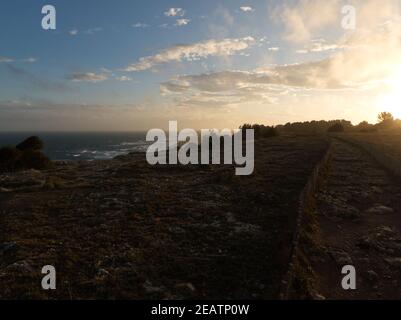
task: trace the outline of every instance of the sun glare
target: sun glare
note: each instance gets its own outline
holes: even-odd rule
[[[388,89],[383,93],[379,96],[378,102],[378,106],[380,110],[392,113],[395,118],[401,119],[401,66],[399,66],[393,74],[387,79],[385,83]]]

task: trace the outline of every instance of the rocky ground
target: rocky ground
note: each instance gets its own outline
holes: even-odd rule
[[[353,132],[347,133],[348,137],[360,142],[367,143],[371,144],[379,149],[382,153],[400,161],[401,161],[401,128],[394,128],[392,129],[385,129],[378,132],[368,133]]]
[[[256,147],[255,175],[237,178],[233,166],[148,166],[142,154],[135,154],[108,161],[59,163],[52,169],[45,171],[30,170],[9,174],[0,174],[0,299],[93,299],[97,298],[114,299],[248,298],[252,299],[277,297],[282,277],[287,269],[299,195],[316,163],[323,157],[327,147],[326,138],[318,136],[285,136],[258,141]],[[41,289],[41,268],[45,265],[54,265],[57,271],[57,291],[45,291]],[[398,226],[383,221],[387,233]],[[391,206],[391,199],[387,198],[376,205]],[[377,192],[386,192],[385,186],[378,182]],[[361,241],[358,253],[377,248],[366,249]],[[391,216],[395,213],[377,214],[381,217]],[[375,229],[365,235],[374,237]],[[389,260],[398,256],[387,253]],[[381,269],[374,272],[380,276]]]
[[[320,254],[313,255],[311,259],[316,276],[316,282],[317,288],[322,297],[329,299],[401,299],[401,282],[401,186],[400,181],[383,169],[366,153],[352,145],[335,140],[331,159],[323,172],[321,189],[317,195],[317,215],[319,230],[319,244],[321,248]],[[343,290],[341,286],[342,275],[341,270],[343,266],[349,264],[355,267],[357,275],[357,290]]]

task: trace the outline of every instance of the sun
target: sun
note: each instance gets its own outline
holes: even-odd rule
[[[382,112],[383,111],[390,112],[396,118],[401,119],[401,66],[399,66],[390,77],[387,78],[384,83],[386,88],[384,92],[379,95],[378,100],[378,106]]]

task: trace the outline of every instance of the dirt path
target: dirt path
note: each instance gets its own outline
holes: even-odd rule
[[[310,259],[316,275],[318,292],[327,299],[401,299],[401,184],[383,169],[364,152],[346,143],[334,140],[333,153],[325,171],[321,188],[317,195],[317,217],[319,225],[319,239],[323,254],[317,254]],[[349,264],[356,268],[356,278],[357,286],[356,290],[344,290],[341,286],[342,275],[341,270],[343,266]]]

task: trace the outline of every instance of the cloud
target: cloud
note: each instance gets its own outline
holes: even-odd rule
[[[289,41],[297,43],[307,42],[330,28],[336,28],[341,31],[341,24],[343,17],[341,10],[345,3],[341,0],[297,0],[290,3],[285,3],[275,6],[270,12],[270,16],[274,21],[282,23],[284,27],[284,38]],[[357,15],[357,29],[369,28],[399,15],[399,0],[386,0],[382,1],[374,0],[353,0],[348,4],[355,7]]]
[[[30,63],[34,63],[38,60],[35,58],[31,57],[23,59],[17,59],[6,57],[1,57],[0,55],[0,63],[4,63],[19,62]]]
[[[90,72],[86,73],[74,73],[68,76],[67,78],[73,81],[78,82],[90,82],[95,83],[104,81],[108,79],[107,75],[103,74],[98,74]]]
[[[139,22],[137,23],[132,25],[132,27],[137,28],[145,28],[149,27],[149,25],[145,23]]]
[[[37,89],[49,91],[69,91],[72,89],[62,82],[48,80],[37,76],[34,74],[22,68],[17,67],[10,64],[7,64],[6,66],[9,73],[18,80],[22,81]]]
[[[401,74],[401,59],[399,53],[401,49],[401,20],[397,22],[390,22],[370,30],[362,29],[345,35],[338,40],[336,44],[330,45],[320,39],[312,42],[312,49],[318,51],[336,48],[342,48],[326,58],[320,60],[300,63],[261,67],[250,71],[236,70],[231,70],[193,75],[177,76],[162,84],[160,88],[162,95],[173,98],[176,103],[183,106],[204,105],[206,100],[218,107],[220,101],[222,106],[233,106],[251,101],[275,102],[290,91],[308,93],[312,91],[319,92],[348,92],[374,90],[384,85],[393,74],[398,71],[397,79]]]
[[[229,108],[237,104],[259,102],[270,103],[274,102],[275,96],[279,91],[268,85],[268,81],[259,77],[251,72],[239,71],[222,71],[224,72],[178,77],[162,84],[160,88],[162,95],[166,97],[172,97],[175,104],[180,107],[225,108]]]
[[[29,63],[33,63],[37,62],[37,59],[32,57],[30,57],[28,58],[20,60],[23,62]]]
[[[315,39],[310,41],[308,45],[304,46],[304,48],[302,49],[297,50],[296,52],[302,54],[318,52],[332,51],[342,49],[344,48],[344,45],[337,43],[329,43],[324,39]]]
[[[281,22],[285,27],[284,36],[288,41],[297,42],[303,42],[309,40],[315,31],[319,31],[334,24],[340,25],[340,12],[341,0],[327,0],[323,1],[319,0],[299,0],[291,4],[291,5],[287,3],[276,6],[271,14],[274,20]]]
[[[248,6],[241,6],[240,9],[241,11],[246,12],[253,12],[254,10],[252,7]]]
[[[77,35],[79,31],[76,29],[71,30],[69,31],[69,35],[74,36],[76,36]]]
[[[100,32],[104,29],[100,27],[95,27],[97,28],[92,28],[85,31],[84,33],[88,35],[92,35],[98,32]]]
[[[151,112],[146,104],[100,104],[79,102],[73,103],[67,103],[46,99],[24,98],[11,101],[0,101],[0,128],[3,130],[30,130],[35,131],[44,129],[53,131],[62,130],[68,131],[81,130],[115,130],[115,128],[123,128],[127,131],[142,125],[141,129],[146,129],[146,126],[151,126],[147,121],[156,115]],[[141,110],[141,114],[137,113]]]
[[[170,17],[175,17],[179,16],[181,17],[185,15],[185,10],[184,10],[181,8],[171,8],[164,12],[164,14],[165,16]]]
[[[119,76],[121,77],[116,77],[115,79],[122,82],[131,81],[132,81],[132,78],[131,78],[127,76]]]
[[[177,19],[176,22],[176,24],[174,25],[179,26],[184,26],[188,24],[190,24],[188,23],[192,20],[188,19]]]
[[[7,57],[1,57],[0,55],[0,63],[9,63],[14,61],[15,60]]]
[[[192,44],[178,45],[163,50],[156,55],[141,58],[138,62],[128,66],[122,71],[133,72],[142,71],[151,69],[156,66],[172,62],[191,61],[198,60],[212,56],[218,56],[223,57],[233,55],[241,52],[251,47],[256,41],[251,37],[246,37],[244,38],[237,38],[218,40],[212,39]]]

